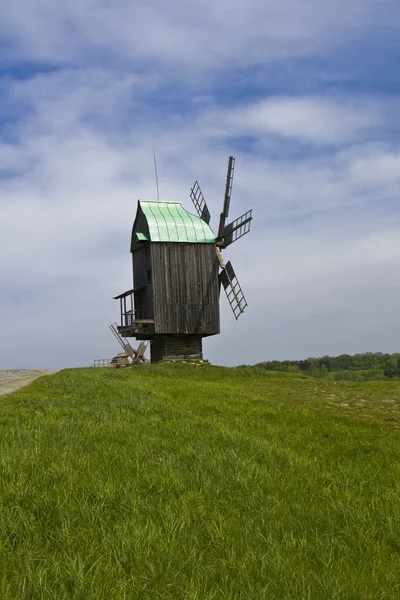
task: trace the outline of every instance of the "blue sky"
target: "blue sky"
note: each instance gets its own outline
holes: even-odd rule
[[[129,241],[137,199],[155,199],[152,150],[156,148],[162,200],[179,200],[190,210],[189,187],[198,178],[215,222],[222,203],[227,156],[234,153],[237,160],[231,211],[233,218],[254,207],[252,232],[227,250],[250,305],[237,323],[222,297],[222,334],[204,342],[205,356],[215,363],[227,365],[359,351],[399,351],[400,191],[400,8],[397,0],[279,0],[176,2],[114,0],[0,0],[0,254],[0,293],[1,325],[0,368],[46,368],[88,365],[95,358],[111,357],[117,350],[107,325],[118,318],[118,305],[111,297],[132,286]]]

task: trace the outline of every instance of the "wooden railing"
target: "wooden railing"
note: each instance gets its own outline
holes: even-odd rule
[[[94,367],[106,366],[110,364],[111,360],[112,359],[95,359],[94,362]]]
[[[142,318],[142,312],[144,311],[137,309],[130,309],[125,312],[124,313],[121,309],[121,326],[126,327],[130,327],[133,323],[134,321]]]
[[[140,309],[134,309],[134,293],[132,289],[120,295],[115,298],[120,300],[120,305],[121,327],[130,327],[134,321],[143,317],[143,311]]]

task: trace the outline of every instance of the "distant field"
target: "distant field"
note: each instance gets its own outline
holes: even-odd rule
[[[242,600],[337,600],[400,599],[400,382],[395,380],[358,383],[313,379],[302,375],[270,372],[257,368],[228,369],[205,366],[170,364],[111,370],[94,368],[67,370],[37,380],[12,395],[0,397],[0,600],[123,600]]]

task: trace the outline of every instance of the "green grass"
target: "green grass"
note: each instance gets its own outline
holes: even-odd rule
[[[170,364],[116,370],[98,369],[67,370],[39,380],[12,395],[0,399],[0,599],[152,600],[271,599],[360,600],[399,599],[400,593],[400,381],[358,383],[323,381],[296,375],[268,372],[255,368],[222,369],[217,367]]]

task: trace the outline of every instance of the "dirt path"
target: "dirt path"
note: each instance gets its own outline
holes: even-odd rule
[[[44,375],[49,375],[58,371],[54,370],[0,370],[0,396],[11,393],[20,388],[28,384],[35,379]]]

